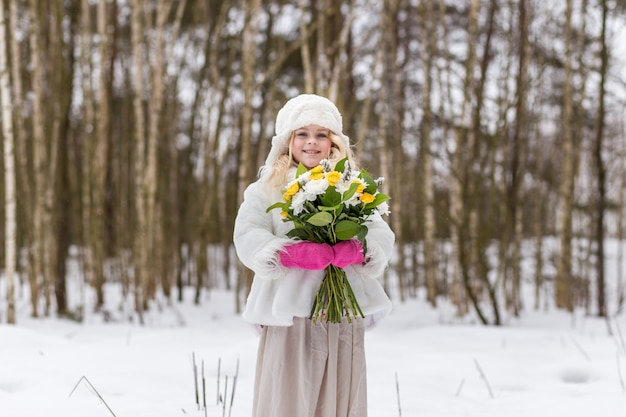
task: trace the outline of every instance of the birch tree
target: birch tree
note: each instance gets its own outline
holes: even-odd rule
[[[467,57],[465,61],[465,78],[463,82],[464,92],[462,104],[460,108],[461,112],[456,123],[454,147],[451,151],[450,200],[451,238],[452,244],[453,280],[457,277],[463,284],[464,293],[467,293],[469,285],[469,277],[466,271],[468,262],[467,255],[463,246],[464,234],[464,219],[465,207],[463,197],[463,189],[465,180],[464,157],[466,150],[465,143],[471,109],[471,97],[469,93],[471,87],[474,83],[474,76],[475,54],[474,42],[476,38],[476,30],[479,1],[475,0],[471,2],[468,25]],[[479,300],[472,299],[472,303],[475,307]]]
[[[255,51],[257,46],[255,41],[259,30],[259,13],[261,5],[260,0],[254,0],[247,3],[246,14],[246,23],[243,33],[243,46],[242,51],[244,59],[243,64],[243,86],[244,100],[241,118],[241,123],[242,129],[241,136],[238,178],[238,204],[241,204],[244,190],[251,180],[251,163],[253,159],[251,153],[253,113],[252,103],[255,92],[255,82],[254,77],[256,65],[256,56]],[[251,279],[250,272],[246,271],[237,281],[236,298],[236,304],[237,311],[241,311],[240,298],[244,282],[243,278],[245,278],[245,286],[249,287]]]
[[[11,90],[6,39],[7,23],[7,17],[4,7],[0,7],[0,104],[2,115],[3,154],[4,154],[5,212],[5,267],[4,274],[6,282],[7,310],[7,323],[16,324],[15,297],[15,283],[17,250],[16,221],[17,214],[16,205],[16,174],[15,170],[14,135],[13,131]]]
[[[23,63],[20,38],[16,36],[9,36],[11,58],[10,62],[11,72],[12,104],[14,110],[13,119],[14,123],[13,130],[15,143],[16,165],[16,179],[17,191],[20,204],[24,209],[20,211],[19,215],[22,220],[17,226],[22,238],[22,246],[27,249],[28,258],[32,261],[33,251],[28,249],[33,247],[33,207],[34,195],[33,190],[34,184],[32,172],[29,167],[30,155],[26,132],[24,110]],[[18,33],[18,22],[21,15],[17,1],[9,1],[9,8],[10,17],[9,22],[10,33]],[[27,273],[29,282],[35,281],[33,268],[26,267],[23,272]]]
[[[89,245],[93,253],[94,271],[94,287],[96,291],[96,310],[104,306],[104,290],[105,278],[104,273],[105,251],[105,231],[107,220],[105,214],[105,195],[107,187],[106,182],[108,158],[110,119],[110,107],[109,87],[110,77],[109,70],[110,66],[109,39],[109,12],[107,8],[107,0],[99,0],[97,8],[98,56],[98,101],[96,128],[96,134],[93,138],[94,142],[93,151],[91,158],[92,197],[90,210],[91,216]]]
[[[155,36],[155,41],[153,46],[154,58],[149,98],[149,119],[145,167],[142,179],[141,190],[145,197],[145,210],[143,214],[147,228],[144,237],[144,246],[149,258],[158,259],[160,248],[159,233],[162,227],[160,207],[157,203],[158,161],[157,155],[164,101],[166,65],[164,52],[165,44],[165,28],[172,5],[168,2],[157,2]],[[149,299],[153,299],[156,293],[156,279],[164,273],[158,269],[158,263],[150,262],[146,267],[145,271],[148,275],[148,280],[144,282],[147,286],[143,290],[147,296],[144,300],[143,309],[149,308],[146,303]]]
[[[134,120],[134,141],[135,145],[134,166],[135,210],[135,227],[133,245],[134,291],[135,309],[138,313],[142,322],[144,308],[147,304],[147,296],[146,289],[148,285],[148,278],[149,248],[146,241],[149,225],[145,219],[146,201],[148,197],[145,193],[143,185],[143,177],[145,169],[146,136],[144,100],[145,89],[144,80],[144,45],[143,36],[144,20],[141,0],[133,0],[132,7],[132,43],[134,76],[134,94],[133,98]]]
[[[392,149],[389,133],[391,123],[391,116],[392,100],[400,97],[393,97],[393,90],[392,79],[396,69],[395,64],[397,51],[396,38],[394,32],[396,28],[396,19],[399,7],[399,0],[384,2],[381,20],[381,30],[379,52],[382,58],[381,73],[381,83],[384,87],[381,91],[377,110],[379,114],[377,130],[377,149]],[[399,182],[401,178],[391,178],[390,185],[391,192],[394,197],[390,202],[391,213],[390,220],[396,234],[396,249],[398,257],[396,268],[400,300],[404,301],[406,297],[406,283],[404,273],[404,248],[401,227],[401,202]],[[384,178],[390,178],[391,171],[389,152],[379,152],[378,157],[380,173]],[[385,279],[385,289],[389,287],[386,277]]]
[[[45,248],[46,233],[48,233],[46,209],[46,189],[49,181],[46,162],[49,157],[47,150],[48,148],[44,130],[45,123],[43,106],[44,94],[43,64],[41,58],[39,11],[40,2],[33,0],[29,0],[28,7],[28,13],[30,21],[29,42],[31,51],[32,85],[32,101],[33,111],[32,115],[33,131],[32,157],[34,162],[33,213],[33,239],[31,263],[30,267],[33,271],[29,276],[32,313],[33,317],[39,317],[39,307],[40,287],[47,285],[45,274],[46,246]]]

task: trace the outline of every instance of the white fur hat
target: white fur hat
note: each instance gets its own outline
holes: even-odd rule
[[[280,155],[288,152],[290,136],[293,131],[302,127],[314,124],[327,128],[344,141],[346,147],[350,147],[350,141],[348,137],[342,133],[342,117],[339,111],[333,102],[326,98],[312,94],[302,94],[288,100],[285,104],[279,111],[276,118],[275,129],[276,134],[272,139],[271,149],[265,161],[265,166],[270,166],[278,159]]]

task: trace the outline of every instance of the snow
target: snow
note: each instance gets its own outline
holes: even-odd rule
[[[419,299],[396,304],[394,311],[366,334],[369,410],[370,417],[412,416],[551,417],[625,416],[626,392],[623,381],[626,377],[626,318],[622,315],[610,320],[611,335],[606,321],[578,313],[526,311],[521,319],[507,319],[505,326],[489,327],[448,317],[444,306],[434,309]],[[207,416],[250,417],[258,332],[235,313],[233,293],[216,290],[206,294],[201,305],[195,306],[189,301],[155,309],[147,316],[145,325],[119,319],[125,315],[118,311],[113,322],[104,323],[101,315],[87,314],[84,324],[52,318],[33,319],[22,313],[18,326],[0,325],[0,416],[92,417],[205,416],[196,404],[192,359],[195,355],[199,375],[203,362],[206,385]],[[227,375],[226,407],[217,403],[218,361],[222,396]],[[230,404],[232,384],[238,365],[238,374],[232,408]],[[21,311],[28,311],[22,301]]]

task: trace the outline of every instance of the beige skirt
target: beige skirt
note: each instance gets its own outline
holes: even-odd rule
[[[263,328],[259,346],[256,370],[252,417],[367,417],[366,367],[364,345],[364,327],[362,319],[353,319],[351,324],[345,319],[338,324],[322,323],[315,324],[309,319],[295,317],[293,327],[267,326]]]

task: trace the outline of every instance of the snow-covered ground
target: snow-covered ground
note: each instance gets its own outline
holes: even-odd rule
[[[505,326],[495,328],[452,320],[443,307],[432,309],[422,301],[414,300],[396,306],[393,313],[366,334],[368,372],[369,417],[415,416],[548,417],[623,417],[626,413],[626,318],[623,314],[610,321],[612,335],[608,330],[607,322],[581,314],[569,315],[558,311],[542,312],[526,311],[521,319],[508,320]],[[88,314],[83,324],[57,319],[31,319],[23,314],[17,326],[0,325],[0,417],[97,417],[101,416],[140,417],[205,416],[196,404],[192,355],[196,361],[199,374],[205,373],[207,416],[246,417],[250,415],[258,333],[233,312],[233,295],[227,292],[208,292],[200,307],[188,302],[150,313],[144,326],[123,320],[104,323],[100,315]],[[226,407],[217,404],[219,362],[220,388],[223,398],[227,375]],[[231,393],[238,364],[238,374],[234,398]]]

